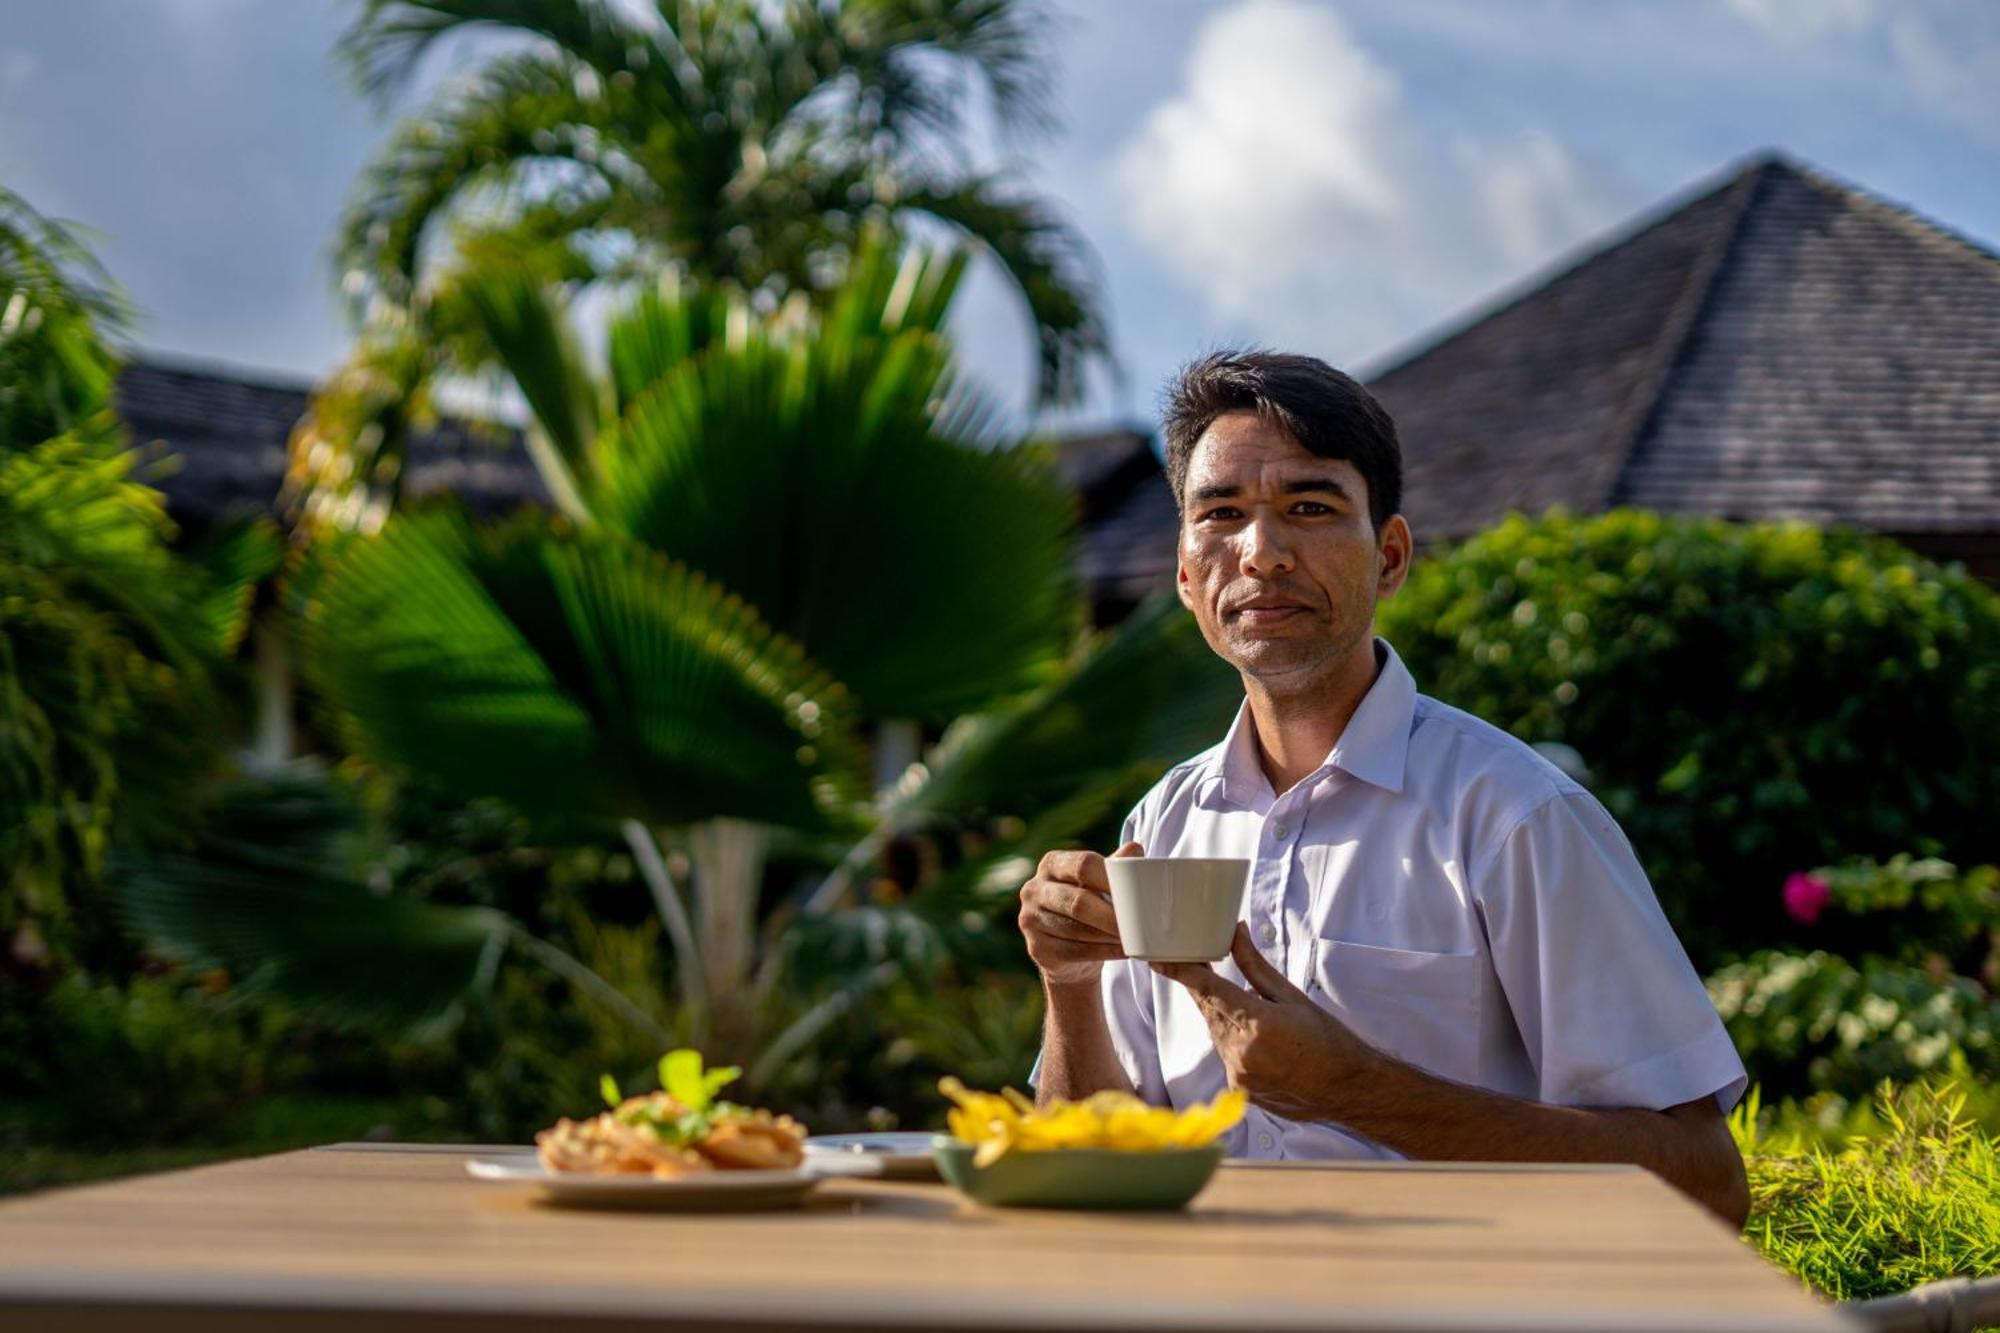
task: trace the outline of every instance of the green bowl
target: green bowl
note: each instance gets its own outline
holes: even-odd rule
[[[1220,1143],[1200,1148],[1132,1152],[1103,1149],[1070,1149],[1010,1152],[988,1167],[974,1166],[975,1146],[942,1135],[934,1140],[933,1155],[943,1178],[973,1200],[989,1205],[1073,1209],[1177,1209],[1185,1206],[1207,1183],[1224,1155]]]

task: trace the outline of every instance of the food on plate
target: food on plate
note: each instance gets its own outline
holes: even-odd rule
[[[940,1090],[956,1104],[947,1117],[951,1132],[958,1140],[975,1145],[974,1166],[988,1166],[1009,1152],[1088,1148],[1140,1152],[1204,1147],[1240,1121],[1248,1104],[1244,1092],[1226,1091],[1212,1101],[1180,1111],[1152,1106],[1130,1093],[1100,1092],[1080,1101],[1057,1100],[1041,1108],[1010,1087],[999,1095],[969,1090],[955,1077],[940,1081]]]
[[[705,1071],[699,1052],[683,1049],[668,1053],[659,1061],[660,1091],[626,1098],[614,1080],[606,1074],[599,1085],[610,1109],[580,1122],[565,1118],[535,1136],[539,1160],[551,1171],[605,1174],[644,1174],[666,1179],[715,1170],[795,1168],[801,1164],[807,1129],[790,1117],[717,1100],[717,1093],[741,1073],[733,1067]]]

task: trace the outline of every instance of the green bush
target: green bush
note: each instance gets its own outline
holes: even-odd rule
[[[284,1050],[285,1017],[231,1003],[217,988],[182,976],[140,975],[121,987],[72,973],[30,1004],[11,989],[0,1012],[0,1086],[17,1092],[0,1111],[10,1133],[33,1140],[88,1144],[163,1143],[203,1134],[267,1089],[298,1079],[305,1071],[299,1057]]]
[[[1975,1078],[2000,1076],[2000,1002],[1969,978],[1943,975],[1891,959],[1865,957],[1854,963],[1825,952],[1763,951],[1711,974],[1708,990],[1744,1062],[1768,1088],[1787,1095],[1826,1091],[1848,1097],[1861,1096],[1885,1078],[1903,1082],[1944,1071],[1958,1058]]]
[[[1938,567],[1872,535],[1791,525],[1740,525],[1622,511],[1591,518],[1512,519],[1415,569],[1403,593],[1382,607],[1381,624],[1426,691],[1534,741],[1567,742],[1591,767],[1590,785],[1628,832],[1688,950],[1702,970],[1759,946],[1812,943],[1782,909],[1780,887],[1787,873],[1856,856],[1953,855],[1966,863],[2000,861],[2000,764],[2000,598],[1958,570]]]
[[[2000,978],[2000,866],[1986,865],[1962,869],[1945,860],[1900,854],[1885,862],[1859,860],[1815,871],[1810,878],[1825,886],[1827,915],[1807,922],[1821,947],[1851,956],[1869,952],[1936,970],[1944,969],[1984,981],[1990,989]]]
[[[2000,1146],[1966,1116],[1964,1095],[1949,1086],[1914,1086],[1898,1091],[1884,1084],[1874,1107],[1879,1127],[1853,1136],[1837,1150],[1799,1142],[1798,1136],[1760,1126],[1759,1098],[1754,1090],[1731,1116],[1731,1128],[1746,1159],[1752,1202],[1746,1237],[1765,1257],[1835,1299],[1866,1299],[1900,1292],[1923,1283],[1956,1276],[1986,1276],[2000,1268]]]

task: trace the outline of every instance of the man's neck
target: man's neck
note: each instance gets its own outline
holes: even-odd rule
[[[1256,734],[1258,758],[1273,792],[1282,795],[1325,762],[1380,671],[1371,634],[1327,673],[1302,688],[1287,689],[1280,683],[1245,676],[1246,693]]]

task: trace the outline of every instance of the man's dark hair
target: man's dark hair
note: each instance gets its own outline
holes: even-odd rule
[[[1253,349],[1217,351],[1200,357],[1182,369],[1165,395],[1162,427],[1168,476],[1177,506],[1184,508],[1184,488],[1192,454],[1199,439],[1219,415],[1238,410],[1253,410],[1266,422],[1279,427],[1313,455],[1351,462],[1367,483],[1371,522],[1377,531],[1400,509],[1402,486],[1401,452],[1393,419],[1372,394],[1356,380],[1314,357]]]

